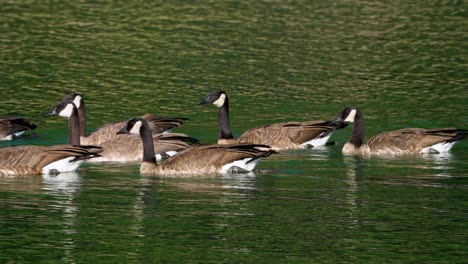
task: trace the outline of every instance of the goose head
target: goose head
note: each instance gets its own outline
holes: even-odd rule
[[[224,91],[220,90],[216,90],[212,92],[199,103],[199,105],[206,104],[212,104],[219,108],[220,107],[222,107],[225,103],[227,99],[227,95]]]
[[[64,97],[60,103],[56,105],[54,109],[52,110],[47,114],[44,116],[60,116],[69,118],[72,114],[73,108],[80,109],[80,107],[84,106],[83,100],[83,96],[81,94],[77,93],[70,93]]]
[[[76,106],[79,109],[83,104],[83,96],[81,94],[77,93],[70,93],[63,98],[62,102],[73,102]]]
[[[346,107],[338,116],[335,121],[339,122],[339,121],[343,122],[347,122],[352,123],[355,121],[356,117],[361,115],[361,113],[359,109],[352,107]]]
[[[130,119],[127,123],[122,129],[117,132],[117,134],[135,134],[139,135],[141,129],[144,125],[145,120],[141,118],[132,118],[134,119]]]
[[[72,102],[63,102],[62,100],[62,102],[58,104],[55,108],[45,115],[46,117],[51,116],[59,116],[67,118],[70,118],[74,113],[77,109],[76,105]]]

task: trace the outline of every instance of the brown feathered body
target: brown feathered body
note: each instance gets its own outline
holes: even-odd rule
[[[48,115],[57,115],[68,118],[69,124],[69,132],[68,143],[75,145],[86,145],[93,144],[103,148],[100,157],[90,160],[90,162],[134,162],[141,161],[143,156],[143,145],[139,135],[123,135],[117,133],[127,122],[118,122],[105,126],[88,136],[83,136],[83,121],[80,117],[79,110],[76,106],[76,104],[68,99],[63,101],[52,110]],[[154,146],[158,146],[154,150],[156,159],[159,160],[175,154],[179,151],[199,141],[184,134],[168,133],[161,134],[151,134]],[[175,118],[158,117],[149,115],[146,115],[140,118],[146,121],[149,127],[154,127],[158,124],[161,125],[154,129],[165,130],[169,127],[172,127],[182,121]]]
[[[274,150],[293,149],[306,148],[312,146],[322,146],[326,144],[333,131],[338,128],[337,124],[327,121],[316,120],[318,121],[296,122],[287,122],[271,124],[251,129],[242,134],[236,141],[239,143],[248,143],[270,145]]]
[[[204,145],[192,146],[165,160],[160,163],[156,163],[151,130],[145,120],[140,118],[135,118],[128,121],[127,125],[118,132],[120,134],[132,134],[139,135],[143,143],[143,161],[140,168],[140,173],[146,175],[186,175],[209,174],[227,173],[234,170],[243,171],[252,171],[256,166],[258,162],[261,158],[267,157],[275,152],[268,146],[256,144],[213,145]]]
[[[148,175],[187,175],[208,174],[227,173],[232,172],[237,169],[236,162],[240,162],[239,163],[239,169],[250,171],[254,169],[257,163],[261,158],[266,157],[274,153],[272,149],[267,146],[256,146],[252,144],[237,144],[233,145],[201,145],[192,147],[180,152],[176,156],[168,158],[159,164],[148,162],[142,162],[140,170],[141,174]],[[246,163],[248,167],[241,169],[240,167]]]
[[[0,175],[4,176],[9,175],[17,175],[49,173],[54,173],[70,171],[75,171],[81,164],[85,160],[99,156],[100,149],[95,147],[80,147],[69,145],[41,146],[28,145],[26,146],[9,147],[0,149]],[[69,159],[64,163],[53,166],[51,164],[64,159]]]
[[[350,140],[343,146],[342,153],[346,155],[390,155],[413,154],[436,153],[444,153],[449,151],[457,141],[464,139],[468,136],[468,130],[453,128],[438,128],[434,129],[414,128],[407,128],[394,131],[384,132],[373,137],[365,143],[364,138],[365,123],[363,114],[359,109],[355,108],[347,107],[342,112],[337,119],[345,122],[349,122],[353,123],[353,128]]]
[[[122,121],[105,125],[97,129],[93,132],[88,135],[80,137],[81,144],[86,145],[99,145],[105,142],[124,137],[129,135],[117,135],[117,132],[125,125],[127,121]],[[157,116],[148,114],[141,117],[146,120],[151,128],[152,128],[153,134],[159,134],[181,125],[186,119],[184,118],[173,118]]]
[[[407,128],[399,130],[386,132],[377,135],[369,139],[367,143],[358,148],[349,143],[345,144],[343,151],[344,154],[378,155],[394,155],[407,154],[430,153],[442,153],[447,152],[452,148],[456,141],[462,139],[467,136],[467,132],[459,129],[453,128],[423,129],[425,128]]]
[[[99,157],[87,161],[92,163],[103,162],[138,162],[142,161],[143,155],[143,144],[139,135],[132,135],[128,134],[126,135],[121,135],[113,140],[107,141],[99,145],[103,150]],[[194,144],[198,144],[198,140],[184,134],[174,133],[166,133],[164,134],[152,135],[156,160],[161,160],[173,155],[180,151],[189,147]]]
[[[223,91],[217,90],[212,92],[204,99],[199,104],[205,104],[209,103],[218,107],[218,123],[219,129],[218,140],[218,144],[250,143],[255,144],[264,144],[270,146],[275,150],[296,149],[315,147],[326,145],[333,132],[337,129],[346,127],[345,122],[333,122],[320,120],[300,122],[288,122],[276,123],[253,128],[242,134],[239,138],[235,139],[232,133],[230,125],[229,102],[228,95]]]

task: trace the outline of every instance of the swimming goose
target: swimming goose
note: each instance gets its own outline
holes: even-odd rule
[[[113,139],[97,145],[103,149],[99,157],[89,160],[89,162],[128,162],[141,161],[143,157],[143,143],[138,135],[118,135]],[[187,136],[183,134],[168,133],[164,134],[152,135],[156,147],[154,150],[156,154],[155,157],[158,160],[171,156],[193,144],[197,144],[199,140]],[[81,145],[81,141],[84,137],[80,137],[80,124],[77,106],[72,102],[62,102],[49,113],[45,116],[52,116],[56,115],[68,118],[69,122],[69,127],[68,144]]]
[[[206,104],[210,103],[218,107],[218,117],[219,127],[218,144],[243,143],[263,144],[271,146],[274,150],[291,149],[296,149],[321,146],[325,145],[332,134],[337,129],[343,128],[347,125],[342,122],[318,121],[294,122],[288,122],[276,123],[259,127],[253,128],[243,133],[237,140],[233,137],[230,126],[229,113],[229,103],[227,94],[223,91],[217,90],[212,92],[204,99],[199,104]]]
[[[128,121],[127,125],[118,132],[120,134],[128,133],[140,135],[143,142],[143,161],[140,168],[140,173],[146,175],[185,175],[226,173],[238,170],[245,171],[253,171],[258,162],[262,158],[267,157],[275,152],[268,146],[257,144],[210,145],[199,145],[188,148],[158,164],[154,158],[154,150],[150,127],[148,125],[147,121],[141,118],[135,118]]]
[[[100,149],[94,146],[81,146],[63,145],[47,146],[25,145],[26,146],[21,146],[2,148],[0,150],[0,176],[39,174],[57,174],[61,172],[73,172],[85,161],[99,156]]]
[[[399,130],[386,132],[377,135],[371,138],[364,144],[364,117],[360,109],[348,107],[344,109],[337,119],[339,121],[354,123],[351,138],[344,146],[342,150],[342,154],[349,155],[357,154],[362,155],[384,155],[428,153],[441,153],[448,152],[456,142],[463,139],[468,136],[468,130],[453,128],[438,128],[434,129],[414,128],[407,128]]]
[[[99,145],[104,142],[111,140],[117,137],[117,133],[126,123],[126,121],[117,122],[105,125],[87,135],[86,132],[86,114],[85,103],[82,95],[78,93],[70,93],[63,98],[63,99],[57,106],[72,102],[77,106],[80,123],[80,127],[81,143],[85,145]],[[154,134],[159,134],[181,125],[185,121],[189,119],[185,118],[175,118],[160,116],[156,116],[149,114],[141,116],[149,122]]]
[[[26,118],[20,117],[0,117],[0,141],[5,140],[10,140],[18,138],[25,132],[30,130],[34,130],[37,126],[36,125],[29,122]]]

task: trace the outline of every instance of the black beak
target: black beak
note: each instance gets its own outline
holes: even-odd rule
[[[55,108],[49,112],[48,113],[43,116],[45,117],[56,116],[59,114],[56,112],[56,108]]]
[[[116,133],[118,134],[126,134],[130,132],[127,130],[127,126],[124,127],[120,130]]]
[[[200,101],[198,105],[202,105],[210,103],[208,99],[209,98],[207,98],[203,99],[202,101]]]
[[[336,118],[335,120],[331,121],[333,124],[337,125],[337,128],[344,128],[348,126],[348,123],[344,122],[341,118]]]
[[[331,122],[336,123],[341,123],[339,122],[344,123],[346,122],[342,119],[342,113],[340,113],[335,119],[335,120]]]
[[[343,119],[342,120],[341,116],[336,117],[332,122],[335,123],[345,123]]]

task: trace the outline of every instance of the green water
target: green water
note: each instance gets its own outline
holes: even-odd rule
[[[0,8],[0,115],[24,115],[37,121],[39,138],[0,143],[1,146],[29,144],[49,145],[66,142],[67,120],[41,117],[69,91],[85,93],[90,130],[106,123],[125,119],[148,112],[191,119],[176,131],[186,133],[205,142],[215,142],[217,133],[216,108],[209,106],[201,107],[196,104],[212,89],[224,89],[230,94],[232,126],[236,136],[249,128],[273,122],[332,119],[347,105],[359,106],[365,114],[367,138],[380,132],[408,127],[468,127],[468,78],[467,7],[463,0],[438,1],[171,1],[146,3],[141,1],[3,1]],[[352,131],[348,128],[334,134],[335,146],[299,151],[285,151],[262,161],[254,175],[173,179],[140,176],[137,164],[109,164],[83,165],[77,173],[55,176],[25,176],[0,178],[0,263],[406,263],[463,263],[468,256],[468,140],[457,144],[450,155],[367,159],[341,156],[341,147]]]

